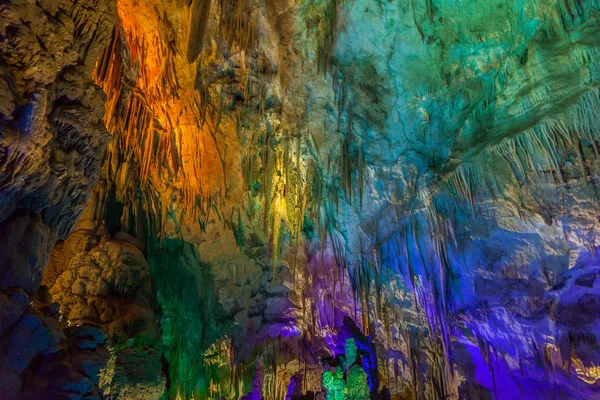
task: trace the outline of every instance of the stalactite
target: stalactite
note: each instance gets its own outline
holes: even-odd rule
[[[314,1],[309,1],[305,3],[302,10],[304,15],[304,19],[309,23],[308,29],[310,34],[314,35],[314,39],[316,46],[316,61],[318,72],[325,74],[332,72],[332,59],[338,35],[338,27],[339,9],[343,3],[338,0],[327,0],[322,2]]]
[[[256,28],[255,23],[252,17],[252,5],[250,1],[246,0],[220,0],[220,7],[221,12],[220,19],[220,27],[230,47],[236,45],[242,50],[247,50],[256,42]]]
[[[191,4],[192,11],[191,14],[191,24],[190,22],[191,29],[188,44],[188,60],[193,63],[202,52],[204,40],[204,35],[207,23],[211,5],[211,0],[193,0]]]
[[[563,168],[564,158],[571,151],[575,153],[582,180],[587,180],[588,173],[587,166],[592,160],[585,160],[581,148],[583,140],[591,144],[592,150],[597,153],[598,130],[593,128],[594,121],[600,114],[600,95],[598,89],[590,91],[558,118],[549,118],[539,125],[512,138],[507,139],[477,156],[470,162],[462,165],[444,180],[451,193],[457,193],[458,200],[465,199],[474,204],[474,200],[479,191],[490,193],[493,187],[501,188],[505,184],[516,184],[522,190],[531,190],[531,186],[535,185],[549,172],[555,183],[568,184],[569,177]],[[495,162],[498,158],[510,168],[515,182],[500,181]],[[534,181],[533,176],[539,178]]]

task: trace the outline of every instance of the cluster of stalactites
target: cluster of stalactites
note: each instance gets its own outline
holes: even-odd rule
[[[130,37],[123,41],[124,29],[118,25],[115,29],[112,42],[101,54],[93,77],[107,94],[105,125],[114,138],[109,147],[105,165],[106,174],[104,178],[115,184],[118,192],[124,193],[119,200],[123,203],[137,206],[135,197],[123,189],[133,184],[142,189],[141,207],[158,232],[163,232],[167,219],[175,210],[172,202],[160,197],[156,189],[172,193],[177,200],[179,213],[185,213],[201,220],[207,220],[213,203],[225,192],[226,174],[224,155],[215,138],[219,125],[211,117],[201,121],[199,116],[207,114],[200,111],[198,98],[193,97],[187,101],[171,97],[178,94],[177,88],[168,86],[176,83],[174,54],[163,54],[165,61],[163,84],[153,85],[145,77],[144,68],[140,68],[138,81],[128,82],[126,67],[141,56],[138,46],[133,45],[141,38]],[[191,122],[188,118],[178,119],[177,115],[197,115]],[[181,214],[175,218],[185,218]]]
[[[592,164],[600,158],[600,133],[595,125],[600,118],[600,90],[596,88],[591,90],[559,117],[551,117],[529,130],[507,139],[485,151],[471,162],[465,163],[446,178],[445,182],[450,192],[456,194],[458,201],[466,200],[470,202],[475,213],[474,209],[477,192],[489,193],[493,196],[510,194],[505,189],[506,185],[524,191],[538,183],[550,183],[557,186],[568,184],[570,179],[582,179],[587,182],[590,178]],[[575,155],[579,176],[570,176],[564,166],[571,153]],[[509,172],[509,176],[498,173],[499,165],[504,165]]]

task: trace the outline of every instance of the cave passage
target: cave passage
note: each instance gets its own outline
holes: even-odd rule
[[[1,0],[0,5],[0,400],[600,400],[600,0]]]

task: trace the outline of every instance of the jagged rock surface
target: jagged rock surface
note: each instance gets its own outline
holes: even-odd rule
[[[164,391],[165,381],[161,359],[162,346],[157,330],[155,314],[153,310],[154,299],[148,265],[137,241],[123,232],[117,232],[111,237],[103,223],[94,224],[88,212],[84,214],[76,229],[68,238],[53,249],[43,283],[47,286],[52,299],[60,305],[61,319],[69,326],[91,326],[107,335],[106,346],[110,354],[98,372],[98,384],[100,394],[106,399],[159,399]]]
[[[0,82],[0,113],[6,152],[0,201],[0,230],[21,250],[2,253],[0,278],[10,326],[28,312],[23,299],[10,300],[16,286],[33,292],[42,278],[69,322],[107,333],[107,340],[91,340],[106,365],[96,386],[108,396],[129,398],[139,391],[154,399],[165,385],[168,398],[292,399],[312,393],[327,398],[365,397],[407,399],[596,398],[600,389],[598,234],[600,209],[597,196],[600,108],[600,6],[596,0],[489,0],[472,3],[449,1],[308,0],[304,1],[117,0],[116,26],[110,36],[92,10],[28,2],[0,6],[8,22],[2,52],[8,56]],[[99,182],[79,227],[48,256],[48,250],[74,226],[99,166],[102,143],[98,90],[89,84],[90,73],[107,95],[105,125],[111,135]],[[54,36],[67,38],[51,55],[28,57],[48,49]],[[68,10],[78,17],[48,28]],[[162,348],[155,341],[153,317],[157,316]],[[104,31],[75,27],[85,19]],[[344,348],[350,338],[356,343],[356,354]],[[12,365],[9,374],[31,377]],[[160,350],[165,376],[158,372]],[[40,25],[26,23],[39,15]],[[351,392],[343,383],[352,376]],[[134,369],[142,361],[149,369]]]
[[[15,0],[0,3],[0,229],[3,244],[0,253],[0,306],[1,310],[0,363],[0,399],[78,398],[83,399],[99,398],[99,370],[109,359],[106,336],[100,329],[81,326],[66,329],[60,321],[59,306],[43,291],[38,291],[51,250],[57,240],[65,238],[71,231],[85,207],[89,192],[97,180],[108,135],[101,121],[104,111],[105,96],[100,88],[92,83],[91,74],[99,53],[110,38],[115,16],[115,5],[109,1],[27,1]]]

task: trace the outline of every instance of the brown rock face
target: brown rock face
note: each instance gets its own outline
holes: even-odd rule
[[[101,225],[97,233],[82,227],[53,250],[49,270],[59,274],[53,279],[46,273],[44,282],[50,286],[49,291],[54,301],[60,304],[63,321],[70,327],[85,326],[94,327],[108,335],[110,354],[99,374],[101,392],[109,398],[146,399],[158,399],[163,392],[165,381],[160,360],[161,348],[156,327],[156,318],[151,306],[151,284],[147,262],[139,248],[125,240],[111,239]],[[122,231],[114,236],[127,237]]]
[[[50,230],[41,220],[39,214],[25,215],[15,213],[0,225],[0,234],[5,243],[0,251],[0,264],[4,265],[0,273],[0,289],[5,290],[15,287],[22,288],[29,293],[38,288],[42,278],[42,274],[48,259],[48,251],[51,246],[49,242]]]
[[[110,332],[120,332],[129,325],[137,327],[137,330],[143,330],[154,326],[154,315],[150,308],[148,299],[150,295],[150,281],[147,264],[141,252],[130,243],[109,240],[101,243],[88,252],[79,253],[72,259],[69,268],[60,275],[50,290],[54,300],[60,303],[63,316],[72,324],[94,323],[102,325]]]
[[[115,9],[113,1],[47,1],[3,1],[0,5],[0,231],[3,243],[0,253],[0,355],[0,399],[98,398],[99,370],[109,359],[105,336],[100,329],[80,326],[63,330],[57,305],[49,302],[47,296],[36,295],[52,248],[57,240],[67,237],[85,206],[90,189],[96,182],[108,135],[101,122],[104,110],[105,95],[90,79],[99,52],[110,38],[114,23]]]
[[[108,135],[101,123],[104,98],[102,91],[92,83],[90,76],[99,52],[110,38],[114,15],[114,5],[109,1],[97,2],[81,1],[56,3],[15,1],[1,5],[2,23],[2,37],[0,49],[4,63],[0,77],[4,89],[0,94],[1,113],[0,118],[1,141],[0,148],[2,188],[0,192],[0,220],[4,220],[17,209],[42,214],[44,223],[51,229],[54,237],[65,237],[73,226],[86,201],[90,189],[96,180]]]

